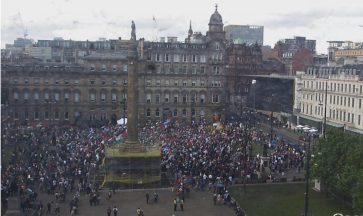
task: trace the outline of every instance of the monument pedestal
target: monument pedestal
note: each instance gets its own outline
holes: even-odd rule
[[[144,146],[145,145],[143,145],[136,141],[132,141],[126,140],[124,144],[121,146],[120,151],[123,152],[145,152],[146,150]]]
[[[106,155],[104,163],[105,167],[105,176],[103,186],[107,187],[114,186],[118,188],[130,189],[139,188],[149,188],[160,187],[161,177],[161,152],[159,148],[146,149],[145,147],[139,144],[125,142],[118,148],[106,148]]]

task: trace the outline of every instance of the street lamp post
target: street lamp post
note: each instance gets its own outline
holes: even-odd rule
[[[256,126],[256,115],[255,100],[256,92],[256,88],[255,86],[257,81],[256,80],[252,80],[253,94],[253,113],[254,111],[253,115],[254,121],[253,120],[254,126],[255,128]]]
[[[324,114],[324,125],[323,136],[325,140],[326,137],[326,124],[327,108],[327,92],[328,84],[326,80],[325,87],[325,99]]]
[[[49,120],[49,124],[52,125],[52,106],[51,108],[52,104],[52,100],[50,99],[45,99],[45,103],[47,104],[48,112],[49,112],[48,115]]]
[[[272,92],[270,100],[271,101],[270,105],[271,109],[270,120],[270,142],[272,145],[273,137],[273,115],[274,105],[273,101],[274,95]],[[268,145],[264,144],[263,155],[265,158],[267,155],[267,146]]]
[[[310,169],[310,160],[311,154],[310,152],[311,138],[317,130],[313,129],[311,129],[308,127],[304,127],[303,129],[306,133],[308,137],[308,143],[306,159],[306,167],[305,192],[305,201],[304,212],[304,216],[308,216],[308,210],[309,192],[309,187]]]
[[[194,105],[195,99],[193,95],[192,96],[190,102],[190,124],[193,125],[193,113],[195,116],[195,112]]]

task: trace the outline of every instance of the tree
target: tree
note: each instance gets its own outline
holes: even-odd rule
[[[321,183],[329,190],[334,191],[344,197],[347,197],[352,200],[353,210],[358,213],[363,212],[363,140],[362,136],[352,135],[340,130],[333,130],[328,131],[326,139],[322,138],[319,140],[318,147],[314,150],[313,167],[313,177],[320,179]]]

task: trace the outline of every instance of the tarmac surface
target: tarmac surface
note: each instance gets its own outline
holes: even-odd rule
[[[81,195],[78,215],[93,216],[98,216],[107,215],[106,209],[111,206],[111,210],[115,205],[118,209],[118,216],[137,216],[136,209],[140,207],[143,211],[145,216],[170,216],[174,215],[177,216],[181,215],[190,216],[201,216],[205,215],[212,216],[233,216],[234,212],[233,208],[222,204],[214,206],[213,201],[213,194],[208,191],[199,191],[191,190],[189,198],[185,198],[184,207],[184,211],[180,211],[180,205],[177,206],[177,211],[174,211],[173,201],[175,197],[175,192],[172,192],[171,188],[165,189],[135,190],[123,191],[119,190],[112,196],[111,200],[107,200],[106,198],[108,191],[107,189],[101,191],[101,200],[99,206],[90,206],[88,196],[86,195]],[[60,216],[70,215],[70,211],[69,203],[72,198],[68,192],[65,202],[60,204]],[[43,215],[45,215],[47,201],[55,201],[54,195],[48,195],[44,193],[40,193],[37,200],[41,200],[44,206],[44,211]],[[158,203],[151,200],[146,205],[146,192],[150,193],[150,199],[152,199],[154,191],[158,192],[159,198]],[[52,206],[52,215],[56,215],[54,213],[54,203]]]

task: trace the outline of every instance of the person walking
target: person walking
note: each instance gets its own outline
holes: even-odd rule
[[[180,207],[181,211],[183,211],[184,205],[184,200],[182,198],[180,201]]]
[[[58,202],[56,202],[55,207],[55,214],[58,215],[60,214],[60,207]]]
[[[47,209],[46,214],[51,214],[51,209],[52,205],[49,201],[47,204]]]
[[[213,196],[213,202],[215,206],[217,202],[217,194],[215,192]]]
[[[114,205],[113,211],[113,215],[116,216],[117,216],[118,212],[118,208],[115,206]]]
[[[140,207],[138,209],[137,207],[136,213],[137,211],[137,216],[144,216],[144,214]]]
[[[145,196],[146,196],[146,204],[150,203],[149,202],[149,193],[147,192]]]
[[[158,200],[158,195],[155,191],[154,193],[154,202],[156,203]]]
[[[109,190],[107,196],[107,200],[111,200],[112,196],[112,192],[113,191]]]
[[[174,211],[177,211],[177,201],[175,197],[173,201],[174,205]]]
[[[107,212],[107,216],[111,216],[111,211],[112,213],[111,207],[109,206],[106,211]]]

